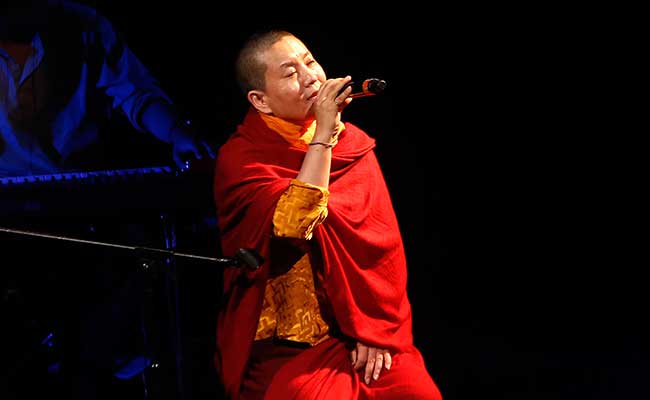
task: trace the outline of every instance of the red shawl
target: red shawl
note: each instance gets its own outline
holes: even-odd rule
[[[328,205],[329,216],[315,229],[313,240],[318,242],[323,256],[324,286],[342,333],[371,346],[390,349],[394,353],[412,348],[411,308],[406,293],[406,262],[401,237],[389,194],[374,152],[375,141],[354,125],[346,123],[333,150]],[[237,393],[256,329],[269,269],[269,241],[272,230],[272,218],[277,201],[298,173],[306,151],[292,146],[268,127],[252,109],[237,130],[221,147],[217,159],[214,189],[223,254],[234,255],[239,248],[255,248],[265,259],[264,265],[256,273],[233,269],[225,270],[224,293],[226,302],[218,321],[215,362],[228,394]]]

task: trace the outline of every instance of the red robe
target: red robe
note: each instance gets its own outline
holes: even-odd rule
[[[411,308],[406,292],[406,261],[401,237],[389,194],[374,152],[375,141],[354,125],[346,123],[333,150],[329,189],[328,218],[314,230],[313,240],[317,241],[323,257],[323,285],[342,333],[367,345],[390,350],[394,361],[390,371],[382,371],[379,380],[366,385],[351,367],[349,352],[339,340],[332,339],[306,350],[276,373],[266,398],[288,399],[298,394],[310,393],[309,398],[318,398],[315,394],[336,393],[337,398],[373,398],[391,393],[399,397],[402,390],[420,391],[428,395],[411,398],[439,399],[440,394],[426,371],[421,355],[412,343]],[[255,111],[251,109],[237,130],[221,147],[217,159],[214,189],[223,254],[232,255],[240,248],[255,248],[266,260],[256,273],[231,269],[225,270],[224,285],[225,307],[218,320],[215,362],[226,390],[235,399],[256,330],[270,265],[269,244],[272,231],[272,219],[277,201],[298,173],[305,155],[305,150],[293,147],[278,134],[268,128]]]

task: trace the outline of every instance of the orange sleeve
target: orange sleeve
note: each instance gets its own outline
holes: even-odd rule
[[[311,239],[315,227],[324,221],[328,213],[327,208],[327,204],[329,193],[327,189],[314,185],[302,182],[295,179],[290,182],[289,187],[281,196],[278,202],[273,216],[274,234],[279,237],[286,237],[302,239]]]

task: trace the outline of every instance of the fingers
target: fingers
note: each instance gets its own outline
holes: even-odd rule
[[[191,151],[195,159],[200,160],[203,158],[203,153],[199,150],[201,149],[195,149]]]
[[[364,380],[366,384],[370,383],[371,378],[377,379],[379,376],[379,372],[383,364],[380,364],[377,355],[377,349],[373,347],[370,347],[368,353],[368,358],[365,369]],[[379,369],[376,368],[379,366]]]
[[[334,99],[335,104],[341,109],[345,107],[353,99],[349,99],[348,97],[352,90],[352,86],[348,85],[351,81],[351,76],[346,76],[346,77],[338,80],[340,86]]]
[[[390,370],[392,363],[392,358],[389,352],[389,351],[385,350],[383,354],[384,354],[384,364],[386,369],[389,370]]]
[[[187,169],[188,166],[186,162],[183,158],[181,154],[176,152],[173,152],[173,156],[174,162],[177,166],[179,169],[183,170]]]
[[[382,352],[378,350],[375,357],[375,363],[374,368],[372,372],[372,377],[375,381],[376,380],[378,379],[383,366],[384,366],[384,356]]]
[[[216,153],[215,151],[210,144],[204,141],[203,140],[202,144],[206,152],[210,158],[214,158],[216,157]]]
[[[363,378],[366,384],[370,384],[371,380],[378,380],[382,369],[390,370],[392,363],[392,358],[388,350],[367,346],[357,342],[356,349],[353,349],[350,354],[352,366],[355,370],[360,370],[363,366]]]
[[[353,362],[353,367],[355,370],[359,370],[361,368],[366,365],[368,354],[368,346],[363,345],[363,344],[358,342],[356,347],[356,359],[354,364]]]
[[[204,158],[215,158],[216,154],[215,150],[212,147],[207,141],[203,140],[199,140],[193,147],[191,151],[194,155],[196,159],[200,160]]]
[[[189,150],[181,151],[181,149],[176,149],[176,147],[172,153],[174,162],[180,170],[187,170],[189,167],[190,161],[195,159],[200,160],[202,155],[195,150]]]
[[[197,159],[208,158],[215,158],[216,152],[212,145],[207,141],[203,139],[197,139],[192,145],[192,150],[195,155]]]
[[[338,111],[341,111],[351,103],[353,99],[349,97],[341,99],[342,98],[338,97],[335,99],[335,103],[338,108]]]
[[[323,83],[319,91],[319,101],[327,103],[325,102],[331,101],[338,105],[342,104],[351,92],[352,88],[348,87],[342,90],[342,89],[347,83],[351,81],[351,76],[347,76],[343,78],[336,78],[330,79]]]

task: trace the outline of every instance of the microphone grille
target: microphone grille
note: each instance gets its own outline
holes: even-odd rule
[[[372,92],[376,94],[383,92],[387,84],[385,80],[383,80],[375,78],[370,78],[372,79],[368,79],[367,88],[367,90]]]

